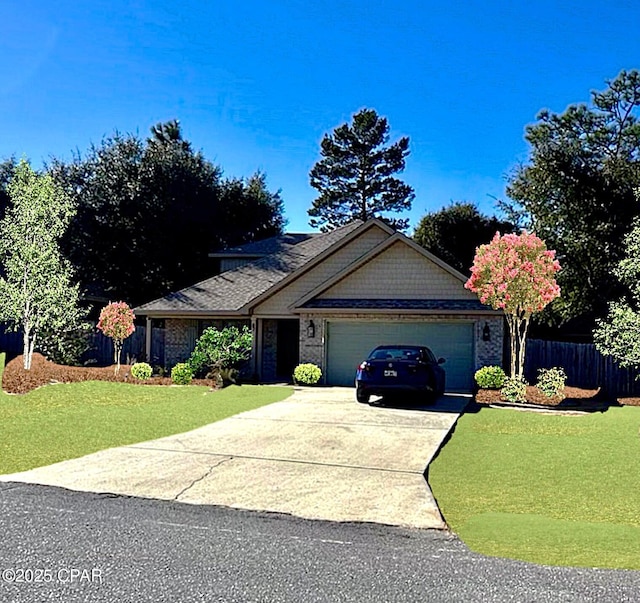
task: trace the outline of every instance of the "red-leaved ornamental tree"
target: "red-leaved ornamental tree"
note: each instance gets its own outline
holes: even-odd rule
[[[540,311],[554,299],[560,295],[560,289],[555,280],[555,275],[560,269],[560,264],[555,258],[555,251],[547,250],[545,243],[535,235],[524,232],[520,235],[510,234],[502,236],[497,232],[490,244],[482,245],[477,249],[469,280],[465,283],[466,288],[478,294],[481,302],[494,308],[504,310],[508,325],[511,348],[511,377],[523,378],[527,331],[532,314]]]
[[[124,302],[112,302],[102,309],[97,327],[104,335],[113,339],[114,343],[114,361],[116,365],[115,373],[118,373],[120,369],[120,358],[124,339],[128,338],[135,330],[134,320],[135,316],[132,309]]]

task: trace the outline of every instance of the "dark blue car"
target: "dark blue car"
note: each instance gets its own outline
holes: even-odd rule
[[[444,393],[445,387],[445,371],[440,365],[445,362],[442,358],[437,360],[430,349],[424,346],[383,345],[374,349],[366,360],[359,365],[356,375],[356,398],[358,402],[368,403],[371,395],[376,395],[389,397],[398,394],[417,394],[433,400]]]

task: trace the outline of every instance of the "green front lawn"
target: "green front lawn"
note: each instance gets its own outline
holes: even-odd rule
[[[622,407],[586,416],[554,416],[509,410],[487,409],[461,417],[452,437],[430,467],[429,482],[447,523],[471,549],[489,555],[509,557],[545,564],[640,569],[640,407]]]
[[[17,472],[80,456],[107,448],[144,441],[190,430],[225,418],[238,413],[284,399],[292,393],[292,388],[248,385],[229,387],[215,392],[201,386],[178,387],[139,385],[93,381],[88,382],[47,386],[20,396],[9,395],[0,391],[0,474]]]

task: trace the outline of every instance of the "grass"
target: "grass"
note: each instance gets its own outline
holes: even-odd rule
[[[464,415],[459,421],[453,436],[430,467],[429,482],[448,524],[471,549],[489,555],[513,558],[544,564],[635,569],[640,569],[640,407],[624,407],[584,416],[543,415],[510,410],[482,409],[479,413]]]
[[[178,387],[138,385],[93,381],[46,386],[21,396],[8,395],[0,391],[0,474],[17,472],[88,454],[102,449],[139,442],[186,431],[217,421],[238,413],[284,399],[292,393],[292,388],[243,385],[213,391],[201,386]]]

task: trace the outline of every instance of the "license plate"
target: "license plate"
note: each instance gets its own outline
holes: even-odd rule
[[[397,377],[397,371],[395,370],[384,370],[384,376],[387,377]]]

